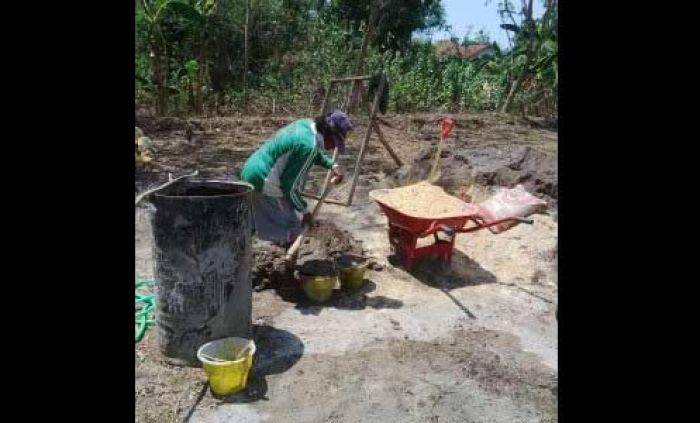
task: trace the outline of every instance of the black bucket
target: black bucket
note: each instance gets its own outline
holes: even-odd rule
[[[171,363],[197,365],[196,351],[202,344],[219,338],[232,336],[248,338],[252,335],[251,319],[252,299],[251,269],[252,265],[252,185],[240,182],[196,179],[184,179],[152,195],[151,200],[155,210],[151,215],[154,244],[156,295],[156,321],[159,349]]]

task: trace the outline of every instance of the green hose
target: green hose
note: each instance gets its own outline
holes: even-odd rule
[[[136,343],[140,342],[149,326],[155,323],[155,319],[151,317],[155,303],[155,299],[154,295],[141,294],[137,291],[135,295],[135,301],[137,310],[136,312],[135,319],[137,328],[135,338]],[[149,279],[137,279],[135,285],[136,290],[143,286],[150,286],[154,284],[154,281]],[[138,304],[142,304],[140,308]]]

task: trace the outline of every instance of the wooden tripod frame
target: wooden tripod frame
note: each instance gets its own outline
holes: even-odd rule
[[[391,156],[398,166],[403,166],[402,162],[386,140],[380,128],[380,123],[384,124],[383,120],[377,114],[382,93],[386,84],[386,75],[382,73],[379,85],[374,97],[373,103],[370,110],[368,107],[369,116],[369,120],[355,165],[353,178],[349,194],[345,202],[332,199],[323,200],[328,203],[350,206],[352,202],[359,177],[363,161],[372,132],[376,133],[378,139]],[[332,79],[326,91],[321,110],[321,115],[327,113],[329,99],[331,92],[336,83],[350,82],[354,84],[371,78],[368,76],[355,76],[343,78]],[[328,171],[321,192],[325,192],[332,175],[332,171]],[[320,195],[304,192],[301,194],[309,198],[320,200]],[[333,159],[337,158],[338,152],[336,147],[333,153]],[[306,179],[302,185],[306,187]]]

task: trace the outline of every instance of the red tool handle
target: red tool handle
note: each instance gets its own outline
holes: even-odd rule
[[[444,117],[440,119],[441,129],[441,137],[444,141],[449,135],[454,126],[454,120],[448,117]]]

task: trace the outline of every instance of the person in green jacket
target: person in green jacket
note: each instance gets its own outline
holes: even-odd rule
[[[337,146],[340,154],[344,153],[346,134],[353,129],[352,123],[346,114],[340,111],[334,111],[313,119],[300,119],[282,128],[247,159],[241,173],[241,179],[253,185],[255,189],[253,193],[253,210],[255,229],[258,238],[288,247],[302,231],[303,225],[310,221],[310,214],[307,208],[307,204],[301,195],[301,186],[311,166],[315,164],[333,171],[333,183],[341,183],[343,176],[343,170],[333,159],[323,154],[322,149],[330,150]]]

